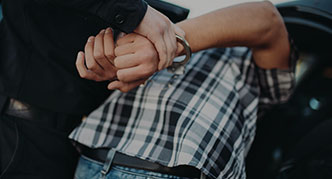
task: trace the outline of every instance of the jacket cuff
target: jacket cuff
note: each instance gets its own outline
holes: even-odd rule
[[[97,12],[99,17],[100,17],[108,22],[113,29],[116,29],[126,33],[130,33],[134,31],[140,23],[141,21],[144,17],[147,10],[147,3],[143,0],[119,0],[121,1],[117,1],[114,3],[110,3],[102,5]]]

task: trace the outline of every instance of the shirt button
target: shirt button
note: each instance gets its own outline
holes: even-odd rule
[[[123,24],[125,20],[125,17],[123,15],[117,14],[115,17],[115,22],[120,25],[121,24]]]

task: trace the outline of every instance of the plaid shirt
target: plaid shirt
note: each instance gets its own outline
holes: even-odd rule
[[[154,75],[146,86],[134,89],[126,94],[115,90],[105,103],[89,115],[84,122],[71,133],[70,138],[93,148],[104,147],[112,148],[127,155],[134,156],[170,167],[184,164],[194,166],[198,168],[211,178],[245,178],[245,157],[254,138],[258,107],[282,102],[286,100],[293,85],[293,70],[264,70],[257,67],[254,63],[250,49],[243,47],[223,48],[206,50],[195,54],[186,66],[186,73],[182,75],[171,74],[164,70]]]

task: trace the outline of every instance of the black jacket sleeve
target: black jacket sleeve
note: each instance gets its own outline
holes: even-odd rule
[[[147,9],[147,3],[143,0],[34,0],[43,3],[49,3],[55,5],[65,6],[67,8],[71,8],[79,10],[93,14],[99,17],[108,23],[109,23],[112,28],[120,30],[124,32],[129,33],[136,29],[137,26],[139,25],[145,14]]]
[[[140,23],[142,19],[143,19],[147,9],[147,3],[143,0],[104,0],[97,9],[95,13],[96,14],[100,17],[106,21],[111,24],[111,27],[118,29],[124,32],[129,33],[133,31]]]

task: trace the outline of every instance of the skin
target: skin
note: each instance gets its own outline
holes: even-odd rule
[[[268,1],[263,2],[245,3],[217,10],[207,14],[191,19],[186,20],[176,25],[186,33],[181,35],[186,39],[194,52],[214,47],[246,46],[251,48],[255,62],[260,68],[267,69],[277,68],[282,69],[288,69],[290,48],[287,30],[280,15],[274,6]],[[77,68],[82,78],[93,80],[107,79],[111,81],[107,88],[111,90],[117,89],[123,92],[127,92],[141,84],[150,76],[159,70],[160,56],[156,51],[154,44],[149,40],[135,33],[126,35],[118,40],[114,50],[110,49],[115,45],[107,43],[113,43],[108,36],[104,35],[104,39],[98,38],[104,32],[101,32],[95,37],[97,49],[104,49],[103,53],[111,53],[113,58],[102,58],[108,60],[110,64],[114,64],[113,68],[102,65],[101,58],[96,58],[95,50],[91,50],[92,46],[87,44],[92,43],[88,40],[84,55],[80,52],[77,59]],[[183,47],[177,43],[177,49],[176,56],[183,54]],[[90,68],[88,64],[90,63],[94,64],[93,60],[98,64],[100,68]],[[201,28],[204,27],[204,30],[196,30]],[[117,76],[118,80],[112,81]],[[87,67],[84,66],[85,59]],[[108,71],[113,69],[113,73]],[[101,47],[103,45],[109,48]]]
[[[177,44],[175,34],[184,36],[184,31],[175,25],[164,15],[150,6],[148,6],[145,15],[140,23],[134,32],[143,36],[150,40],[157,52],[159,59],[158,65],[158,69],[161,70],[172,64],[172,60],[175,58],[177,50]],[[97,50],[94,58],[89,56],[88,59],[95,59],[96,63],[91,60],[87,60],[86,64],[88,69],[94,72],[98,75],[103,75],[105,72],[102,71],[104,64],[106,69],[110,69],[109,64],[103,62],[103,58],[108,55],[103,55]],[[105,78],[110,76],[108,74],[104,77],[98,77],[94,75],[94,80],[98,81]],[[78,57],[83,56],[82,52],[78,52]],[[96,40],[93,37],[89,37],[90,41]],[[85,51],[92,50],[85,47]],[[88,48],[93,48],[90,44]],[[113,52],[105,51],[108,53],[115,53]],[[96,42],[100,42],[99,38]],[[87,54],[92,55],[91,52]],[[103,37],[100,34],[99,37]],[[115,57],[109,57],[110,59]],[[87,73],[91,74],[90,72]]]
[[[287,69],[288,67],[290,48],[287,31],[281,16],[272,3],[268,1],[259,2],[245,3],[218,10],[193,19],[189,19],[178,24],[186,33],[186,38],[191,47],[193,52],[214,47],[221,47],[244,46],[250,47],[252,50],[255,62],[260,67],[266,69],[276,68]],[[201,29],[204,26],[204,31],[197,31],[197,29]]]
[[[153,74],[158,71],[158,65],[159,61],[158,54],[152,42],[148,40],[144,37],[135,33],[129,34],[121,38],[117,41],[116,48],[114,42],[111,29],[107,27],[106,33],[102,30],[96,37],[90,36],[85,47],[85,52],[79,52],[76,61],[76,67],[81,77],[86,79],[98,81],[111,81],[107,88],[111,90],[118,89],[123,92],[127,92],[132,89],[143,83]],[[102,66],[99,64],[108,64]]]
[[[90,36],[85,46],[85,52],[79,52],[77,56],[76,67],[81,77],[86,79],[98,81],[102,81],[113,80],[116,78],[116,74],[117,70],[113,64],[114,58],[115,58],[114,51],[115,46],[113,42],[113,31],[109,28],[101,31],[96,37]]]
[[[160,60],[158,64],[158,69],[161,70],[172,64],[172,60],[175,58],[176,54],[177,46],[175,34],[182,35],[183,37],[184,33],[180,28],[175,25],[164,15],[148,5],[147,11],[143,19],[140,24],[134,32],[143,36],[150,40],[153,44],[157,51]]]

